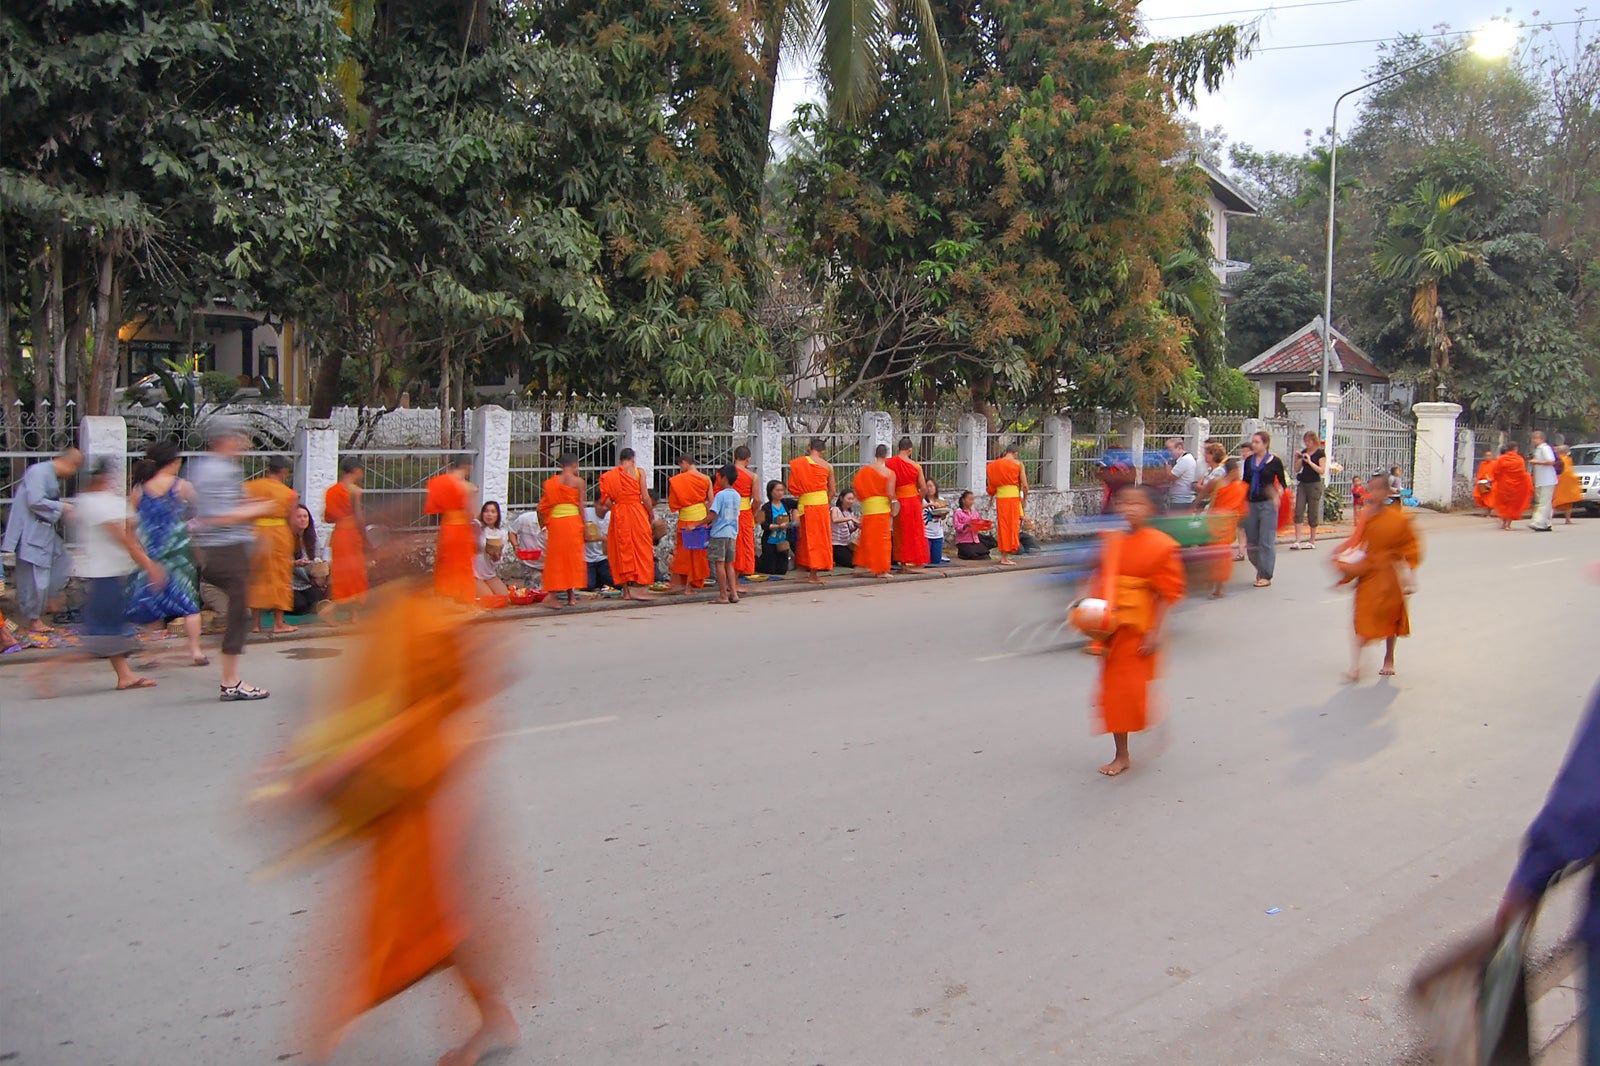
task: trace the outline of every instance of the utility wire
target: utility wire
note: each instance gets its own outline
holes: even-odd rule
[[[1356,2],[1360,0],[1309,0],[1309,2],[1286,4],[1277,4],[1267,7],[1219,11],[1178,15],[1159,16],[1145,19],[1146,22],[1156,22],[1217,17],[1244,14],[1261,14],[1284,10],[1330,6],[1336,6]]]
[[[1380,43],[1389,43],[1397,38],[1375,38],[1367,39],[1309,43],[1258,47],[1253,50],[1252,54],[1277,51],[1349,46]],[[1591,17],[1560,21],[1534,23],[1530,28],[1548,28],[1577,25],[1600,21],[1600,17]],[[1468,36],[1472,35],[1477,30],[1463,30],[1428,34],[1398,35],[1423,40]]]

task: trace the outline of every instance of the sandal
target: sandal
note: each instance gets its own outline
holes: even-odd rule
[[[1254,587],[1261,588],[1270,587],[1271,581],[1267,579],[1257,579],[1254,583]]]
[[[221,702],[253,701],[268,698],[270,693],[266,690],[248,684],[241,682],[233,686],[220,686],[220,698]]]

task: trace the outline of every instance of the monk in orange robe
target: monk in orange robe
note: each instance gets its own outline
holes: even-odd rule
[[[909,436],[899,439],[896,456],[887,459],[887,466],[894,476],[894,495],[898,503],[894,519],[894,558],[906,568],[913,569],[929,563],[930,557],[922,500],[927,482],[921,467],[912,457],[915,445]]]
[[[476,487],[469,481],[472,458],[464,454],[453,457],[446,471],[429,479],[426,488],[424,514],[438,516],[439,523],[434,564],[433,586],[436,594],[463,604],[472,604],[476,596],[476,584],[473,572],[473,560],[478,549],[469,511],[475,501]]]
[[[1581,481],[1574,468],[1568,446],[1560,445],[1555,450],[1561,460],[1561,469],[1552,499],[1553,512],[1563,514],[1565,518],[1564,524],[1572,524],[1572,512],[1574,507],[1583,497],[1583,487]]]
[[[557,460],[559,471],[543,483],[538,512],[546,535],[542,588],[547,594],[547,606],[557,609],[576,602],[576,590],[587,585],[587,566],[585,554],[583,503],[586,495],[586,484],[578,474],[578,458],[570,453],[562,453]],[[560,597],[565,593],[565,604]]]
[[[1012,566],[1016,563],[1009,557],[1020,552],[1020,532],[1028,488],[1025,470],[1018,458],[1018,447],[1014,442],[1007,445],[1002,456],[989,462],[986,469],[987,492],[995,500],[997,545],[1000,556],[999,566]]]
[[[755,518],[753,509],[754,477],[749,470],[751,453],[748,447],[742,445],[734,450],[735,481],[733,486],[740,497],[739,531],[736,543],[734,568],[736,575],[747,576],[755,573],[757,555],[755,543]]]
[[[1385,640],[1385,655],[1379,674],[1384,677],[1394,675],[1396,638],[1410,634],[1406,597],[1415,591],[1414,569],[1421,563],[1421,547],[1410,518],[1401,504],[1387,502],[1388,477],[1380,475],[1369,480],[1367,501],[1353,534],[1335,554],[1335,564],[1346,580],[1355,582],[1353,662],[1344,679],[1352,683],[1360,679],[1360,653],[1367,643]]]
[[[862,508],[859,535],[853,558],[856,566],[868,570],[874,577],[887,578],[893,560],[894,546],[893,512],[895,497],[896,477],[887,464],[888,448],[884,444],[876,448],[875,463],[860,468],[853,480],[853,488]]]
[[[1171,537],[1147,524],[1156,511],[1154,498],[1142,485],[1120,488],[1113,500],[1113,509],[1127,521],[1130,531],[1106,533],[1100,566],[1090,580],[1088,595],[1105,600],[1112,606],[1111,636],[1105,641],[1097,703],[1102,731],[1114,735],[1114,759],[1098,769],[1110,778],[1130,769],[1128,734],[1145,730],[1150,723],[1149,688],[1158,671],[1158,655],[1162,626],[1168,609],[1185,595],[1186,579],[1178,545]]]
[[[708,512],[707,505],[711,496],[711,480],[699,472],[693,459],[686,455],[679,459],[680,472],[669,479],[668,506],[678,515],[678,527],[671,567],[673,593],[678,594],[704,587],[711,573],[707,557]]]
[[[264,612],[269,625],[267,631],[274,634],[294,633],[298,629],[285,621],[293,606],[292,581],[296,539],[287,522],[298,503],[298,494],[287,485],[291,467],[287,460],[275,455],[268,460],[264,476],[246,481],[242,487],[245,497],[270,504],[270,509],[255,519],[255,553],[252,562],[246,600],[250,610]],[[263,632],[259,618],[252,631]]]
[[[637,468],[635,451],[625,447],[618,453],[618,465],[601,476],[598,483],[597,517],[611,516],[607,536],[607,554],[613,582],[622,589],[624,599],[647,600],[654,598],[646,590],[655,578],[654,538],[652,530],[653,506],[643,472]]]
[[[1225,594],[1225,585],[1230,580],[1235,559],[1233,547],[1237,530],[1247,509],[1248,487],[1242,480],[1239,459],[1229,456],[1224,463],[1225,477],[1212,489],[1208,513],[1215,557],[1212,567],[1212,598],[1222,598]]]
[[[823,582],[821,574],[831,570],[833,565],[832,534],[830,515],[831,502],[837,495],[837,482],[831,464],[823,457],[826,445],[822,438],[813,437],[809,442],[807,455],[791,460],[788,489],[798,500],[799,541],[796,564],[809,572],[808,583],[819,584]]]
[[[324,505],[324,519],[333,525],[331,536],[330,595],[334,603],[354,608],[364,602],[369,586],[364,515],[361,496],[364,466],[357,456],[345,456],[340,463],[340,480],[326,491]]]
[[[1478,466],[1473,487],[1473,499],[1475,506],[1483,508],[1484,516],[1489,516],[1493,510],[1493,487],[1492,482],[1495,463],[1494,458],[1487,458]]]
[[[1533,484],[1524,459],[1518,451],[1518,445],[1513,442],[1504,446],[1494,465],[1492,480],[1495,512],[1501,520],[1503,530],[1510,530],[1513,522],[1526,512],[1533,496]]]
[[[254,796],[298,811],[307,820],[306,839],[278,866],[281,870],[321,858],[337,849],[359,851],[341,907],[330,907],[323,921],[329,935],[316,943],[325,956],[310,1005],[313,1015],[312,1058],[322,1062],[333,1054],[351,1022],[440,969],[453,969],[479,1012],[479,1026],[466,1043],[440,1059],[441,1066],[469,1066],[521,1039],[502,988],[528,946],[510,922],[506,872],[482,846],[481,823],[488,810],[476,794],[471,773],[485,748],[487,700],[500,686],[497,649],[484,633],[461,628],[458,608],[443,609],[414,582],[393,584],[378,597],[365,644],[354,649],[354,669],[332,703],[298,731],[271,778]]]

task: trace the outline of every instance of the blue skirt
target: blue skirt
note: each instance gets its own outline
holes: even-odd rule
[[[128,654],[139,647],[136,630],[125,614],[127,578],[123,576],[84,579],[85,596],[81,634],[81,644],[84,651],[91,655],[104,658]]]

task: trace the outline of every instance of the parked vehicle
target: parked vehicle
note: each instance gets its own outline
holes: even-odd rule
[[[1600,443],[1587,443],[1570,446],[1569,456],[1583,489],[1584,494],[1581,502],[1575,505],[1574,510],[1580,510],[1591,516],[1600,515]]]

